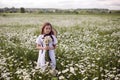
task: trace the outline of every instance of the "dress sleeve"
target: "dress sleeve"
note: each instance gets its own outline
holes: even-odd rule
[[[56,36],[52,35],[54,40],[53,44],[55,44],[53,45],[57,44],[58,41],[57,40]]]
[[[41,35],[39,35],[36,40],[36,43],[40,45],[41,45],[41,37],[42,39]]]

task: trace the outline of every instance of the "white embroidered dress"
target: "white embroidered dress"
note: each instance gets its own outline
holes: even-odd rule
[[[39,54],[37,62],[37,68],[41,68],[41,69],[45,70],[46,66],[45,68],[45,54],[46,50],[39,50]],[[52,69],[55,69],[56,67],[56,62],[55,55],[55,51],[53,50],[49,50],[49,56],[51,60],[51,65]],[[44,47],[46,46],[46,45],[43,38],[45,36],[43,35],[39,35],[37,39],[36,38],[36,43]],[[54,45],[57,44],[57,39],[53,34],[52,36],[54,40],[49,43],[49,47],[53,47],[53,43]]]

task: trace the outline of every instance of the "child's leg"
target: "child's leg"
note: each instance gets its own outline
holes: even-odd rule
[[[45,52],[44,50],[42,54],[41,52],[43,51],[39,51],[39,55],[37,65],[38,67],[39,65],[41,69],[45,69]]]
[[[55,69],[56,67],[56,62],[54,50],[49,50],[49,54],[51,61],[51,65],[52,69]]]
[[[41,55],[40,51],[38,56],[37,63],[37,68],[40,68],[40,53]]]

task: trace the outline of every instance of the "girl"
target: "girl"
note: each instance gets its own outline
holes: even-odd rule
[[[51,64],[52,71],[53,70],[55,70],[56,66],[55,52],[54,51],[56,47],[57,41],[56,35],[55,37],[52,27],[52,25],[51,24],[47,22],[47,23],[44,24],[41,30],[41,36],[40,34],[36,40],[36,44],[37,42],[36,47],[39,51],[39,54],[37,62],[37,68],[41,68],[43,72],[44,72],[46,68],[45,61],[45,54],[47,53],[45,53],[48,49],[48,51],[47,55],[48,53],[51,61],[50,65]],[[46,36],[49,36],[51,38],[51,42],[47,43],[49,44],[47,47],[45,42]]]

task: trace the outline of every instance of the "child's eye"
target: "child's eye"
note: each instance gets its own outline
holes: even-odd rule
[[[50,29],[49,27],[48,29]]]

